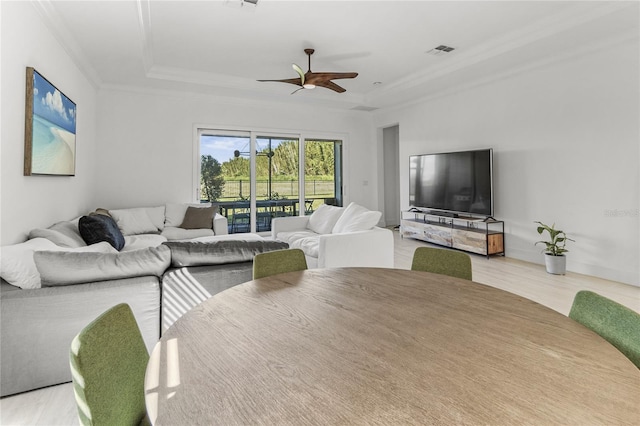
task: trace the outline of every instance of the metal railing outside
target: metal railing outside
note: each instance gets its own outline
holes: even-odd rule
[[[225,200],[248,199],[250,196],[250,180],[226,180],[220,200]],[[320,198],[329,198],[334,196],[334,180],[305,180],[305,197]],[[298,187],[298,180],[293,180],[279,181],[271,181],[271,194],[273,199],[276,194],[278,198],[297,198],[299,194]],[[257,180],[256,184],[257,198],[268,198],[269,184],[269,180]]]

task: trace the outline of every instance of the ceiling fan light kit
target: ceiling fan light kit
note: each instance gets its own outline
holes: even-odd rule
[[[300,89],[295,90],[292,94],[302,89],[313,89],[317,87],[322,87],[327,88],[339,93],[345,92],[346,90],[332,81],[330,80],[339,79],[355,78],[358,74],[354,72],[311,72],[311,56],[314,52],[314,49],[308,49],[304,49],[304,50],[308,57],[308,70],[305,74],[301,67],[294,63],[292,67],[300,77],[296,78],[273,80],[257,80],[261,82],[279,82],[297,85]]]

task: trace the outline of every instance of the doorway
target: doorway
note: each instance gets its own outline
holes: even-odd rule
[[[383,215],[385,219],[385,226],[390,227],[395,227],[400,225],[400,197],[399,160],[399,125],[394,125],[383,129],[382,134],[383,175],[383,196],[384,200],[383,207]]]

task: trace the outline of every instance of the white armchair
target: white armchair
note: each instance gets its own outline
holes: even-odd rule
[[[304,251],[309,268],[358,267],[394,267],[394,244],[393,235],[390,230],[375,226],[380,218],[380,212],[369,211],[353,203],[346,208],[323,205],[310,216],[304,216],[273,218],[272,223],[272,238],[289,243],[291,248],[299,248]]]

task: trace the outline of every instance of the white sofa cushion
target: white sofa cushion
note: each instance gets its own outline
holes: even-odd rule
[[[331,233],[336,223],[343,213],[345,208],[325,204],[321,204],[309,217],[309,220],[307,226],[309,229],[319,234],[327,234]]]
[[[319,255],[319,248],[320,234],[297,239],[290,244],[290,248],[297,248],[302,250],[306,256],[312,257],[317,259]]]
[[[304,230],[292,231],[280,232],[276,235],[278,240],[286,242],[292,247],[295,242],[304,238],[319,236],[315,232],[306,229]]]
[[[171,226],[165,226],[165,229],[163,230],[161,235],[168,240],[183,240],[204,237],[214,236],[214,232],[213,229],[185,229],[177,227]]]
[[[164,225],[164,207],[154,207],[150,208],[137,208],[109,210],[109,214],[114,218],[123,235],[133,235],[140,234],[157,233],[163,229]]]
[[[369,210],[364,207],[352,202],[347,207],[335,224],[331,233],[344,233],[370,230],[378,223],[381,217],[382,213],[378,211],[373,211]]]
[[[6,246],[0,248],[0,256],[1,260],[0,271],[2,278],[9,283],[23,289],[35,289],[41,287],[41,277],[34,261],[34,253],[40,251],[90,252],[109,253],[114,253],[118,252],[108,242],[103,242],[78,248],[67,248],[58,246],[49,240],[44,238],[35,238],[22,243]]]
[[[168,239],[165,236],[156,234],[142,234],[138,235],[132,235],[124,237],[125,241],[125,245],[120,252],[128,251],[132,251],[152,247],[156,247],[160,245]]]
[[[150,207],[146,208],[147,213],[153,223],[159,231],[163,231],[165,220],[165,206]]]
[[[160,277],[170,265],[171,259],[171,251],[167,246],[161,246],[126,252],[96,253],[64,251],[38,251],[34,253],[34,261],[41,275],[42,286],[60,286],[120,279],[150,275]]]

